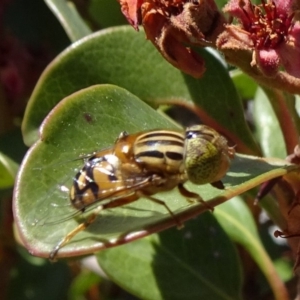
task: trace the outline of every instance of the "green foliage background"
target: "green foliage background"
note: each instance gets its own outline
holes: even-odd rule
[[[0,118],[7,120],[1,124],[0,147],[0,161],[1,233],[4,237],[1,247],[7,264],[2,267],[5,288],[0,293],[0,298],[19,299],[98,299],[124,299],[129,296],[144,299],[256,299],[263,299],[267,293],[274,293],[279,300],[281,288],[280,279],[289,280],[292,276],[292,262],[283,257],[285,247],[274,243],[269,234],[267,226],[258,226],[252,203],[246,205],[245,200],[254,199],[256,191],[252,189],[265,181],[285,174],[294,168],[281,160],[261,159],[255,156],[237,155],[224,181],[227,190],[219,191],[209,185],[199,187],[188,183],[186,187],[197,192],[212,205],[220,204],[213,213],[205,212],[201,204],[189,205],[176,190],[157,196],[165,201],[178,216],[187,221],[183,230],[168,228],[175,224],[162,207],[156,206],[145,199],[140,200],[128,207],[117,208],[103,213],[90,228],[79,235],[58,253],[62,258],[91,254],[91,260],[62,259],[52,265],[46,258],[58,241],[85,217],[69,218],[64,222],[57,222],[75,211],[69,205],[68,195],[61,192],[61,185],[70,186],[74,173],[84,164],[79,157],[111,145],[121,131],[136,132],[147,129],[161,128],[180,129],[180,125],[166,115],[173,102],[188,106],[193,104],[210,120],[247,154],[284,158],[286,154],[283,139],[274,141],[274,134],[282,131],[265,95],[253,81],[238,71],[231,72],[222,58],[209,48],[199,50],[206,62],[207,71],[202,79],[194,79],[169,66],[146,38],[142,30],[138,33],[128,26],[118,26],[125,23],[117,2],[101,0],[92,0],[83,5],[76,1],[77,7],[60,0],[27,2],[19,0],[5,5],[3,28],[9,28],[18,42],[44,52],[38,81],[30,84],[18,99],[19,113],[11,113],[11,119],[6,117],[8,98],[5,93],[5,86],[0,86],[0,102],[3,108]],[[245,108],[250,98],[253,105],[251,127],[245,117]],[[270,211],[276,211],[275,200],[268,196],[262,204]],[[11,201],[12,193],[15,222],[15,236],[7,226],[12,229]],[[255,295],[246,292],[254,283]],[[250,276],[253,272],[257,275],[250,281]],[[246,254],[250,263],[242,259]],[[23,141],[30,149],[27,153]],[[14,235],[21,244],[14,242]],[[117,247],[112,246],[129,242]],[[47,51],[42,47],[46,43]]]

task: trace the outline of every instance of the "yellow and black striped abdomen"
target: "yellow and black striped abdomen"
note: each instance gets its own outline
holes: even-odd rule
[[[137,138],[135,142],[133,151],[135,160],[149,171],[160,171],[170,173],[180,173],[183,167],[184,153],[184,135],[180,132],[165,130],[157,130],[143,133],[139,136]]]
[[[73,184],[70,190],[70,197],[72,205],[78,209],[83,210],[91,204],[108,198],[113,195],[117,195],[118,190],[123,188],[124,184],[118,171],[119,165],[119,161],[117,157],[113,155],[105,155],[99,157],[95,156],[90,158],[85,164],[83,168],[77,173],[73,180]]]

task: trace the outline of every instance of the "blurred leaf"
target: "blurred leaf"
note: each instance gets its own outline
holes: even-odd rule
[[[121,11],[120,5],[118,1],[95,0],[90,0],[89,7],[88,9],[91,16],[95,22],[97,22],[101,28],[106,28],[108,27],[120,25],[128,23],[125,18]]]
[[[258,86],[256,82],[250,77],[241,71],[237,69],[230,72],[231,76],[232,79],[240,96],[244,99],[253,99]]]
[[[74,42],[86,36],[92,32],[85,23],[80,16],[77,11],[73,3],[69,1],[55,0],[44,0],[45,2],[57,18],[61,24],[71,41]]]
[[[43,1],[32,1],[14,0],[9,2],[3,16],[5,26],[17,37],[26,44],[34,48],[41,47],[42,44],[46,46],[49,54],[53,52],[57,53],[69,45],[69,41],[64,31],[57,20]]]
[[[39,264],[34,264],[19,256],[19,260],[16,262],[16,266],[11,270],[11,278],[9,286],[8,297],[7,299],[22,300],[37,300],[42,299],[46,300],[61,299],[66,299],[68,289],[71,278],[71,272],[66,264],[61,262],[54,264],[48,262],[44,260],[44,262]]]
[[[216,0],[215,2],[217,5],[220,11],[227,3],[227,1],[225,0]]]
[[[12,197],[12,192],[13,194],[12,187],[5,189],[0,189],[0,201],[7,200],[7,199],[11,199]],[[0,217],[1,219],[1,215],[0,213]]]
[[[295,95],[295,100],[296,102],[295,107],[298,114],[299,116],[300,114],[300,99],[299,95]]]
[[[20,234],[25,244],[31,253],[35,255],[46,257],[56,244],[82,221],[71,217],[63,223],[46,224],[50,221],[63,219],[75,211],[69,204],[68,194],[62,192],[62,186],[70,187],[75,173],[82,167],[83,163],[78,157],[112,145],[120,132],[125,130],[131,133],[147,129],[162,128],[177,128],[171,123],[133,95],[121,88],[109,85],[98,85],[78,92],[64,99],[51,113],[46,119],[41,128],[40,139],[29,151],[22,165],[18,178],[14,198],[14,213]],[[145,199],[141,199],[127,206],[103,211],[93,224],[79,234],[67,245],[59,251],[58,256],[72,256],[91,253],[101,249],[114,246],[167,228],[176,224],[164,208]],[[221,203],[272,178],[282,175],[296,167],[288,166],[286,162],[266,161],[260,158],[245,156],[236,156],[231,168],[223,181],[228,188],[224,190],[218,190],[209,185],[197,186],[190,183],[185,184],[188,188],[198,193],[213,206]],[[164,200],[170,208],[183,221],[199,214],[208,208],[200,204],[190,205],[175,189],[162,195]]]
[[[249,252],[251,247],[256,243],[260,243],[259,237],[255,223],[252,215],[245,203],[240,198],[236,197],[230,201],[226,202],[215,209],[215,215],[217,219],[224,229],[229,236],[236,242],[243,245]],[[260,255],[260,253],[254,253],[253,251],[252,255]]]
[[[293,267],[290,260],[287,259],[283,257],[274,261],[274,265],[278,273],[280,274],[283,281],[286,282],[292,279],[294,275],[293,272]]]
[[[279,293],[280,292],[276,290],[283,287],[279,285],[280,279],[272,262],[261,241],[252,215],[249,209],[241,198],[237,197],[219,206],[215,210],[215,216],[232,240],[242,245],[245,249],[252,257],[264,274],[273,290],[274,294]]]
[[[279,125],[277,118],[271,105],[266,95],[262,90],[263,89],[258,89],[255,98],[253,110],[253,115],[256,128],[258,139],[262,149],[264,156],[269,157],[278,157],[282,158],[286,157],[286,153],[285,144],[280,126]]]
[[[242,281],[238,258],[234,247],[211,213],[206,213],[185,223],[185,228],[179,231],[175,229],[167,230],[157,235],[156,234],[135,242],[111,249],[103,250],[96,255],[100,265],[110,278],[119,285],[141,299],[170,299],[174,300],[179,299],[241,299],[241,291]]]
[[[24,138],[27,144],[32,144],[38,137],[37,131],[42,121],[52,108],[63,98],[83,88],[100,83],[111,83],[127,89],[138,97],[154,106],[171,101],[180,101],[191,104],[193,100],[204,109],[204,113],[218,125],[232,135],[229,138],[237,136],[249,151],[256,152],[256,147],[244,120],[240,102],[232,84],[227,87],[230,79],[220,59],[213,54],[204,50],[200,51],[205,57],[208,68],[203,79],[195,79],[182,73],[170,65],[163,59],[150,42],[146,41],[143,32],[137,33],[129,26],[124,26],[102,31],[89,36],[73,45],[54,60],[45,71],[38,83],[28,104],[23,124]],[[216,79],[220,84],[216,90]]]
[[[20,164],[25,154],[28,149],[23,143],[20,128],[19,128],[12,130],[0,136],[0,151],[14,161]]]
[[[22,137],[20,131],[21,130],[14,130],[0,136],[0,189],[10,189],[6,191],[1,196],[7,195],[11,194],[11,188],[13,187],[15,178],[16,177],[19,166],[25,154],[27,149],[24,145],[22,141]]]
[[[2,82],[0,86],[0,136],[4,133],[9,130],[13,127],[13,123],[9,107],[9,102],[4,92],[4,88],[3,79]]]
[[[86,293],[94,286],[98,285],[101,281],[101,277],[93,272],[85,270],[83,270],[73,281],[68,293],[68,299],[73,300],[85,299],[85,293]]]
[[[7,156],[0,152],[0,189],[6,189],[14,186],[14,180],[17,173],[18,168],[18,164],[17,164]]]

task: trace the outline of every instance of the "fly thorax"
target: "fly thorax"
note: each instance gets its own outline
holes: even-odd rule
[[[211,183],[220,180],[226,173],[229,167],[234,154],[234,150],[228,146],[226,139],[210,127],[203,125],[197,125],[187,128],[186,132],[185,151],[185,166],[188,179],[195,184],[202,184]]]

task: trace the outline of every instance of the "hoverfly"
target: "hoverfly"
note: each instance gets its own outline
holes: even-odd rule
[[[50,259],[54,259],[60,249],[65,245],[78,233],[93,223],[100,211],[107,209],[125,205],[137,200],[142,197],[165,207],[169,214],[176,222],[178,227],[183,226],[165,202],[154,197],[156,193],[168,191],[177,187],[180,193],[189,201],[197,201],[205,204],[200,195],[189,191],[182,185],[188,180],[199,185],[209,183],[218,188],[224,188],[221,179],[226,173],[234,156],[235,151],[233,147],[229,147],[226,139],[213,129],[205,125],[197,125],[187,128],[185,132],[180,132],[172,130],[153,130],[131,134],[122,131],[112,147],[95,153],[87,160],[82,168],[75,176],[70,191],[70,200],[73,207],[82,212],[95,203],[99,204],[84,223],[80,224],[65,236],[53,249],[50,254]]]

